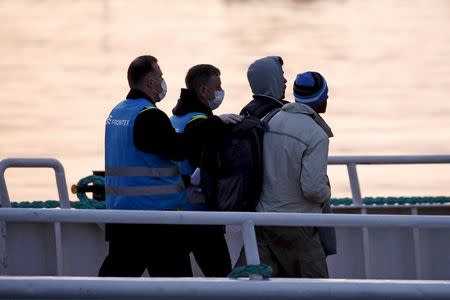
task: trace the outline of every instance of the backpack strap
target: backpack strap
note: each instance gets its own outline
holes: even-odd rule
[[[265,131],[269,131],[269,129],[270,129],[268,124],[269,122],[273,117],[275,115],[279,112],[281,108],[275,108],[267,114],[262,118],[263,126],[263,127]]]
[[[261,119],[267,114],[274,109],[279,107],[280,108],[285,104],[281,101],[271,97],[263,95],[254,95],[259,97],[255,98],[249,103],[241,110],[240,115],[245,116],[253,116]],[[265,99],[258,98],[263,96]]]

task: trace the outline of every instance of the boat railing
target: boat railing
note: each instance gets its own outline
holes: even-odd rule
[[[49,168],[54,169],[55,173],[56,181],[60,204],[60,208],[70,208],[70,202],[67,187],[66,178],[63,165],[57,160],[52,158],[8,158],[0,161],[0,205],[3,207],[10,207],[11,204],[7,187],[5,179],[5,171],[9,168]]]
[[[147,280],[131,279],[115,279],[50,277],[0,277],[0,296],[14,297],[64,299],[64,298],[109,299],[120,296],[129,299],[139,299],[153,295],[161,299],[169,299],[173,297],[205,299],[225,296],[240,299],[255,299],[261,297],[268,299],[322,299],[327,297],[331,299],[357,299],[362,296],[366,299],[420,299],[425,296],[429,299],[448,299],[450,295],[450,281],[422,280],[362,280],[314,279],[257,280],[201,279],[151,278]],[[248,264],[255,265],[260,263],[255,235],[255,226],[321,226],[391,228],[450,229],[450,216],[429,216],[318,214],[286,213],[226,212],[144,211],[114,210],[39,209],[0,208],[0,223],[53,223],[57,224],[74,223],[115,223],[233,225],[241,225],[246,259]],[[62,249],[59,245],[57,263],[62,263]],[[4,263],[6,257],[0,257]],[[56,269],[63,270],[61,265]]]
[[[360,187],[356,166],[368,164],[439,164],[450,163],[450,155],[424,155],[420,156],[333,156],[329,157],[329,165],[346,165],[348,172],[354,205],[352,206],[358,208],[360,214],[366,215],[368,212],[365,205],[362,205]],[[70,208],[70,203],[68,195],[64,169],[62,165],[58,160],[51,158],[11,158],[0,161],[0,202],[3,207],[11,207],[11,204],[5,180],[5,170],[9,168],[50,168],[54,169],[61,208]],[[373,272],[369,261],[370,253],[371,234],[366,226],[361,225],[362,239],[362,244],[364,263],[364,273],[366,278],[371,278]],[[413,249],[415,260],[415,269],[416,278],[422,278],[423,268],[420,258],[421,246],[421,238],[419,228],[412,228]],[[60,223],[55,222],[54,225],[56,247],[59,254],[62,246]],[[62,276],[62,263],[61,256],[57,254],[57,274]],[[413,216],[421,214],[416,206],[407,206]],[[252,231],[246,231],[247,226],[243,226],[245,232],[250,236]],[[248,254],[254,251],[247,251]],[[246,247],[252,247],[250,244]]]
[[[346,165],[352,194],[353,205],[359,207],[363,206],[363,204],[360,186],[357,170],[357,165],[381,165],[404,164],[450,164],[450,155],[395,155],[393,156],[330,156],[328,160],[328,165]]]
[[[430,240],[422,232],[430,233],[429,229],[438,230],[433,235],[433,247],[439,245],[446,248],[445,239],[439,238],[450,230],[450,216],[397,215],[313,214],[289,213],[202,212],[91,210],[68,209],[70,206],[63,166],[55,159],[38,159],[7,159],[0,162],[0,195],[3,208],[0,208],[0,275],[8,275],[8,237],[27,227],[14,228],[15,224],[53,224],[54,236],[50,240],[55,244],[56,275],[61,277],[21,277],[0,276],[0,298],[65,298],[108,299],[120,297],[131,299],[140,299],[154,295],[162,299],[172,299],[177,296],[186,299],[195,298],[199,299],[220,297],[253,299],[257,298],[278,299],[305,298],[312,299],[335,298],[357,299],[363,297],[367,299],[423,299],[450,299],[450,280],[424,280],[424,265],[433,260],[440,260],[445,266],[437,266],[448,270],[445,265],[448,260],[444,257],[427,257],[435,250],[420,248]],[[379,242],[375,241],[370,242],[368,229],[412,229],[414,240],[410,249],[412,253],[416,280],[400,280],[284,279],[259,280],[193,279],[102,279],[90,277],[62,277],[65,273],[63,251],[68,245],[63,246],[61,227],[68,224],[78,224],[82,223],[96,225],[106,223],[240,225],[247,264],[260,264],[254,226],[334,226],[338,228],[362,228],[363,267],[365,278],[373,278],[372,263],[377,262],[371,255],[370,248]],[[5,170],[12,167],[29,168],[54,168],[62,209],[30,209],[10,208],[10,201],[4,177]],[[347,166],[355,206],[362,206],[361,196],[356,168],[360,164],[425,164],[450,163],[450,155],[435,156],[338,156],[330,157],[329,164]],[[439,278],[449,279],[448,272],[444,271]],[[355,234],[350,231],[347,237]],[[375,233],[375,238],[379,237],[379,233]],[[66,244],[69,237],[65,237]]]
[[[450,228],[450,216],[399,215],[262,213],[224,212],[125,211],[115,210],[71,210],[63,167],[56,159],[34,159],[7,159],[0,162],[0,193],[2,208],[0,208],[0,275],[13,275],[8,273],[8,261],[12,255],[11,250],[23,248],[19,240],[8,246],[8,238],[31,238],[41,242],[42,235],[34,237],[41,224],[53,224],[53,237],[46,235],[45,253],[52,247],[47,242],[54,242],[55,266],[56,276],[0,276],[0,299],[26,298],[31,299],[142,299],[146,298],[171,299],[177,298],[188,299],[230,298],[237,299],[387,299],[450,299],[450,284],[447,264],[448,258],[428,256],[447,247],[445,236]],[[351,229],[342,236],[353,237],[356,232],[350,230],[362,228],[363,269],[362,278],[379,278],[379,273],[373,272],[374,254],[371,248],[380,242],[378,228],[383,230],[383,242],[389,230],[412,230],[413,243],[409,242],[413,256],[414,274],[408,273],[405,278],[423,279],[430,275],[428,264],[437,260],[441,262],[440,271],[431,277],[445,280],[396,280],[398,274],[384,279],[298,279],[236,280],[221,278],[117,278],[67,277],[67,271],[77,267],[80,261],[72,262],[69,268],[65,265],[68,261],[65,257],[67,251],[72,252],[89,245],[80,246],[80,237],[87,238],[87,231],[71,236],[75,232],[72,225],[83,224],[97,226],[106,223],[238,225],[242,228],[241,232],[247,264],[260,264],[254,226],[332,226]],[[5,169],[13,167],[30,168],[54,168],[62,209],[10,208],[10,200],[4,178]],[[355,206],[361,206],[361,196],[356,168],[357,164],[421,164],[450,163],[450,155],[439,156],[389,157],[369,156],[340,156],[330,157],[330,164],[342,164],[347,166]],[[374,237],[376,241],[369,240],[369,227]],[[351,245],[347,245],[343,252],[353,249]],[[396,249],[384,250],[389,255]],[[23,230],[33,229],[25,234]],[[66,234],[62,238],[62,228]],[[255,276],[250,279],[261,279]]]
[[[448,281],[427,281],[369,280],[315,279],[286,279],[256,280],[235,280],[223,278],[119,278],[67,277],[0,277],[0,299],[115,299],[140,300],[147,299],[170,300],[176,299],[191,300],[229,299],[258,300],[265,299],[272,300],[322,300],[326,299],[365,300],[383,300],[387,299],[396,300],[448,300],[450,296],[450,285]]]
[[[29,223],[52,223],[56,224],[67,223],[120,223],[159,224],[212,225],[240,225],[242,229],[242,235],[246,260],[249,265],[259,265],[260,261],[256,241],[255,226],[297,226],[340,227],[405,228],[428,229],[433,228],[450,229],[450,216],[397,215],[366,215],[344,214],[290,213],[228,212],[202,212],[180,211],[144,211],[122,210],[87,210],[65,209],[38,209],[0,208],[0,222]],[[57,265],[62,263],[62,246],[57,244],[56,251]],[[369,266],[368,257],[364,265]],[[62,266],[58,265],[57,269],[62,271]],[[60,237],[56,242],[61,243]],[[416,257],[417,262],[421,257]]]
[[[358,207],[363,207],[363,203],[357,169],[357,165],[379,165],[402,164],[450,164],[450,155],[399,155],[395,156],[330,156],[328,160],[328,165],[346,165],[352,194],[353,206]],[[5,180],[5,170],[9,168],[51,168],[55,170],[56,180],[60,204],[61,208],[70,208],[70,203],[67,188],[66,180],[63,166],[58,160],[51,158],[10,158],[0,161],[0,203],[2,207],[11,207],[10,200]]]

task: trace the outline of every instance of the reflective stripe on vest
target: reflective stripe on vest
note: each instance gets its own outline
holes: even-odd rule
[[[148,196],[157,195],[170,194],[177,193],[184,190],[184,186],[181,182],[180,184],[172,185],[150,186],[108,186],[104,189],[107,195],[128,196]]]
[[[174,176],[179,174],[179,168],[174,166],[175,167],[161,168],[137,167],[125,167],[121,168],[115,167],[110,167],[106,168],[105,173],[108,176],[142,176],[161,177],[165,177]]]
[[[196,120],[200,119],[204,119],[208,118],[204,115],[197,115],[199,116],[195,116],[190,119],[187,123],[189,123]]]
[[[153,109],[158,109],[154,106],[150,105],[146,107],[139,112],[139,114],[148,110]]]

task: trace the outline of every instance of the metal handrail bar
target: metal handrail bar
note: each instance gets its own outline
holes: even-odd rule
[[[101,210],[53,209],[42,209],[0,208],[0,221],[41,222],[82,223],[128,223],[151,224],[187,224],[232,225],[241,225],[251,220],[255,226],[318,226],[357,227],[365,226],[370,227],[380,227],[435,228],[450,228],[450,216],[402,215],[366,215],[344,214],[298,213],[272,213],[250,212],[211,212],[177,211],[147,211],[125,210]]]
[[[144,211],[122,210],[102,210],[48,209],[0,208],[0,222],[30,222],[45,223],[52,222],[56,224],[65,223],[129,223],[152,224],[181,224],[226,225],[241,225],[246,259],[248,264],[257,266],[260,262],[256,240],[254,226],[325,226],[348,227],[386,227],[421,228],[450,228],[450,216],[397,215],[365,215],[343,214],[291,213],[230,212],[202,212],[180,211]],[[61,262],[57,264],[62,271],[62,252],[57,250],[57,257]],[[370,272],[367,272],[366,278],[370,278]]]
[[[62,165],[58,160],[51,158],[8,158],[0,161],[0,203],[2,207],[10,207],[11,205],[7,187],[4,175],[6,169],[11,168],[50,168],[54,169],[59,197],[61,208],[70,208],[70,202],[68,194],[67,186],[64,169]]]
[[[291,226],[332,226],[363,227],[363,236],[367,239],[367,227],[381,227],[392,226],[417,228],[448,227],[443,219],[444,223],[439,223],[439,217],[415,216],[363,216],[347,215],[345,219],[340,220],[341,216],[331,215],[325,216],[321,214],[302,214],[300,218],[292,216],[300,214],[285,214],[275,213],[272,217],[266,213],[259,216],[254,213],[247,216],[242,213],[234,213],[232,219],[227,219],[226,224],[240,224],[243,228],[243,234],[246,257],[249,264],[259,264],[259,256],[255,246],[256,242],[254,232],[254,225]],[[330,156],[329,165],[343,164],[347,165],[354,206],[359,207],[363,206],[356,166],[358,164],[427,164],[450,163],[450,155],[424,155],[420,156]],[[222,215],[212,212],[208,212],[208,218],[197,219],[196,212],[184,212],[188,215],[173,215],[174,212],[158,212],[148,221],[149,216],[145,212],[115,211],[110,213],[103,211],[94,211],[90,221],[81,221],[88,223],[100,222],[109,223],[127,223],[131,220],[122,221],[121,217],[128,215],[137,223],[180,224],[225,224],[217,218]],[[54,169],[62,208],[70,208],[70,204],[64,170],[60,162],[54,159],[13,158],[0,161],[0,202],[3,207],[10,207],[10,201],[4,177],[5,170],[10,167],[29,168],[36,168],[49,167]],[[67,215],[60,220],[60,213],[36,211],[19,209],[23,213],[29,214],[27,218],[21,221],[55,222],[55,240],[57,251],[57,274],[62,275],[62,246],[60,224],[57,222],[79,222],[74,220],[80,216]],[[4,221],[17,218],[12,208],[4,217],[0,227],[4,228]],[[370,271],[366,265],[366,277],[370,277]],[[85,220],[88,215],[83,215],[80,219]],[[0,267],[0,274],[4,273],[4,268]],[[282,223],[278,224],[278,218],[282,218]],[[0,250],[4,248],[0,242]],[[368,263],[367,256],[364,263]],[[364,214],[365,209],[361,209]],[[30,213],[35,215],[30,217]]]
[[[351,191],[354,205],[359,206],[363,206],[359,181],[356,166],[360,164],[443,164],[450,163],[450,155],[409,155],[405,156],[399,155],[394,155],[390,156],[330,156],[328,160],[328,165],[347,165]],[[69,208],[70,206],[64,169],[61,163],[55,159],[51,158],[11,158],[0,161],[0,204],[4,207],[10,207],[10,200],[4,177],[5,170],[12,167],[21,168],[53,168],[55,171],[58,192],[62,208]]]
[[[354,205],[359,207],[363,206],[361,191],[356,166],[362,164],[368,165],[391,164],[445,164],[450,163],[450,155],[409,155],[405,156],[401,155],[393,155],[391,156],[330,156],[328,159],[328,165],[346,165],[347,167],[353,202]]]
[[[70,207],[70,203],[64,169],[62,165],[58,160],[51,158],[11,158],[0,161],[0,206],[8,208],[11,207],[11,204],[5,178],[5,171],[9,168],[50,168],[54,169],[60,203],[60,208],[69,209]],[[56,253],[56,266],[58,275],[62,275],[62,264],[63,260],[62,255],[62,238],[60,224],[55,221],[54,226]],[[3,233],[0,237],[0,252],[5,252],[4,239]],[[0,274],[5,274],[5,269],[4,264],[0,264]],[[3,221],[0,225],[0,231],[4,232],[4,224]]]
[[[329,156],[328,164],[334,165],[339,164],[346,164],[350,163],[361,164],[445,164],[450,163],[450,155],[388,155],[384,156]]]
[[[274,279],[258,281],[241,279],[237,280],[221,278],[106,278],[80,277],[0,277],[0,299],[109,299],[232,299],[258,300],[263,299],[308,299],[312,300],[333,299],[365,299],[369,300],[380,299],[450,299],[450,281],[424,280],[354,280],[332,279]]]

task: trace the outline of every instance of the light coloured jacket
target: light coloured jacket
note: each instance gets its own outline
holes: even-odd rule
[[[306,105],[298,103],[290,103],[283,106],[281,110],[269,121],[269,131],[265,133],[263,150],[264,167],[263,186],[260,201],[256,210],[266,212],[301,212],[320,213],[322,205],[331,195],[327,172],[329,137],[333,136],[330,128],[325,122],[313,109]]]

